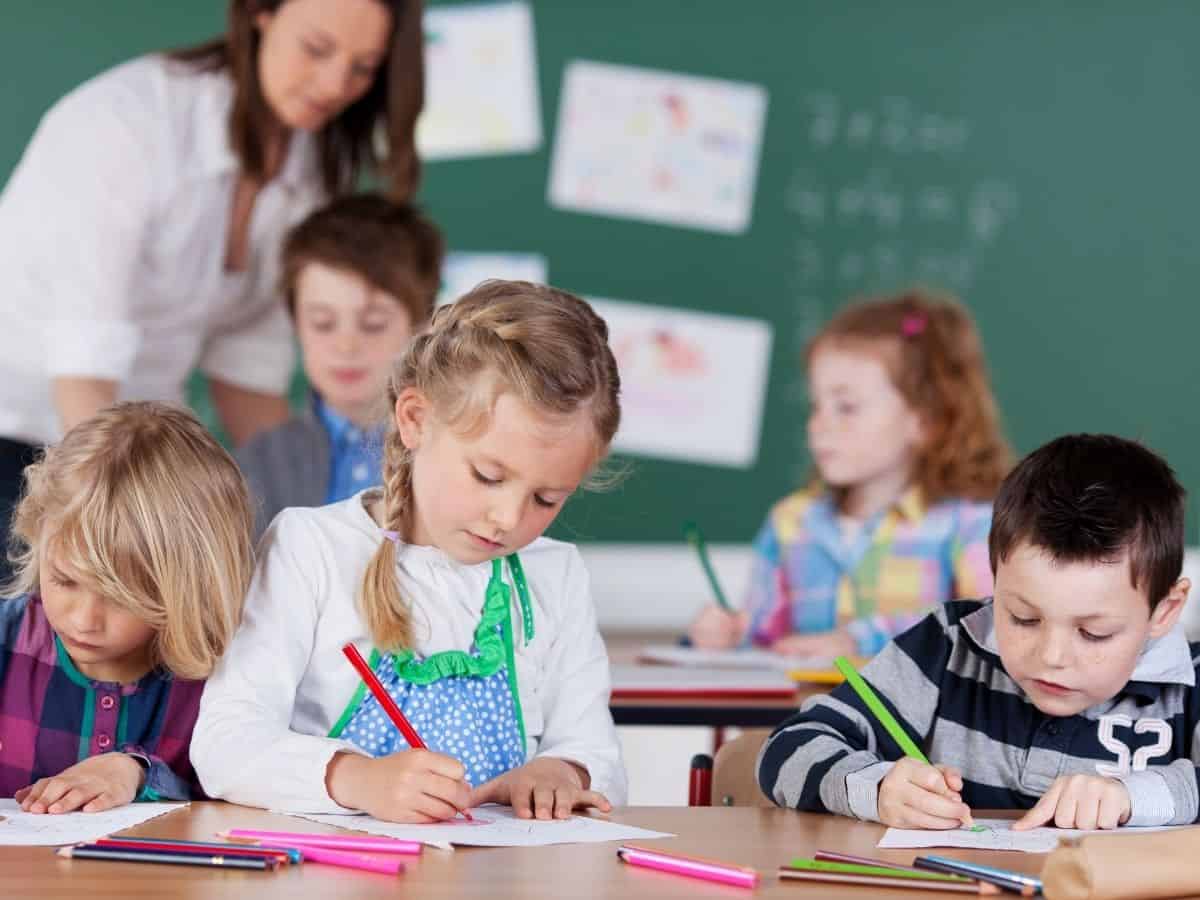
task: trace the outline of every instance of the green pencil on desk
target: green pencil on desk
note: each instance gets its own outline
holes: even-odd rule
[[[684,525],[684,534],[687,541],[696,551],[719,606],[726,612],[733,612],[733,609],[720,585],[708,554],[704,538],[698,526],[694,523],[689,522]]]

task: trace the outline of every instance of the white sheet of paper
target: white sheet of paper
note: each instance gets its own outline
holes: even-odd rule
[[[564,77],[549,186],[550,203],[560,208],[738,234],[750,225],[767,95],[761,85],[577,60],[568,63]]]
[[[484,280],[493,279],[520,280],[543,284],[547,282],[548,266],[546,256],[533,253],[478,252],[455,251],[447,254],[443,263],[441,275],[441,285],[437,300],[438,306],[454,301]]]
[[[638,660],[643,662],[688,667],[727,669],[760,669],[782,671],[789,671],[798,669],[817,670],[833,669],[833,658],[811,658],[791,657],[760,648],[718,651],[664,644],[643,646],[638,653]]]
[[[541,146],[542,134],[532,13],[527,2],[501,2],[456,5],[429,9],[424,13],[425,41],[425,105],[418,121],[416,138],[420,157],[429,160],[492,154],[534,152]]]
[[[771,325],[762,320],[621,301],[588,298],[597,312],[606,320],[621,379],[621,424],[612,446],[619,451],[678,460],[746,468],[753,465],[757,456],[766,393],[772,337]]]
[[[96,813],[34,814],[23,812],[16,800],[0,798],[0,846],[52,846],[94,841],[122,830],[131,828],[151,819],[188,805],[184,803],[139,803],[129,804],[109,811]]]
[[[1049,853],[1058,846],[1060,839],[1080,836],[1099,832],[1086,830],[1041,827],[1025,831],[1012,831],[1012,820],[975,818],[976,825],[984,826],[987,830],[977,832],[966,829],[957,829],[945,831],[889,828],[877,845],[880,849],[906,849],[944,847],[1036,853]],[[1163,826],[1165,827],[1122,828],[1106,833],[1135,834],[1172,829],[1185,826]]]
[[[668,837],[675,835],[608,822],[602,819],[577,816],[564,820],[530,820],[518,818],[510,807],[488,805],[472,811],[476,824],[460,819],[429,825],[408,825],[385,822],[368,816],[329,815],[289,813],[294,816],[323,824],[364,831],[373,834],[404,840],[471,846],[520,847],[575,843],[587,843]]]

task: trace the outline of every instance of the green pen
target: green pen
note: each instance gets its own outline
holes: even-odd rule
[[[905,755],[929,765],[929,760],[882,703],[878,696],[860,675],[849,660],[843,656],[837,656],[834,661],[835,666],[879,722],[897,743]],[[962,823],[971,830],[984,830],[974,825],[968,816]]]
[[[716,598],[718,604],[724,611],[732,613],[733,609],[722,589],[717,579],[715,571],[710,561],[703,536],[698,526],[692,522],[687,522],[684,527],[684,535],[689,544],[696,550],[705,573]]]

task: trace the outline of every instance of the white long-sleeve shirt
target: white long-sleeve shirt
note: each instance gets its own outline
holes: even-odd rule
[[[0,198],[0,436],[32,443],[55,442],[62,434],[51,387],[56,376],[90,377],[118,382],[118,398],[182,402],[184,384],[193,367],[242,388],[284,394],[294,366],[292,329],[278,291],[280,249],[285,232],[325,197],[312,134],[294,132],[282,171],[256,197],[249,229],[249,255],[244,272],[226,272],[225,262],[232,200],[240,165],[230,145],[228,122],[234,87],[226,72],[203,72],[156,54],[129,61],[93,78],[63,97],[45,114]]]
[[[343,656],[341,646],[352,640],[365,657],[373,647],[355,599],[366,565],[384,537],[364,505],[365,492],[325,508],[284,510],[269,528],[260,546],[260,561],[248,595],[242,625],[205,688],[191,746],[191,759],[205,791],[211,796],[249,805],[303,812],[346,812],[328,794],[325,784],[327,764],[338,751],[362,752],[350,742],[327,737],[359,685],[359,676]],[[610,681],[608,656],[599,633],[583,561],[574,546],[542,537],[520,552],[533,610],[535,637],[525,644],[515,588],[513,594],[515,669],[527,740],[527,757],[550,756],[572,760],[588,770],[592,787],[618,806],[627,800],[626,777],[609,707]],[[412,605],[416,633],[414,652],[423,657],[444,650],[470,650],[493,564],[460,565],[435,548],[400,544],[397,569],[402,596]]]

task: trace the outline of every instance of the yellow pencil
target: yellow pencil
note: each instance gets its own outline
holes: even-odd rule
[[[787,677],[794,682],[837,685],[845,680],[843,675],[835,669],[823,670],[794,669],[786,671]]]

